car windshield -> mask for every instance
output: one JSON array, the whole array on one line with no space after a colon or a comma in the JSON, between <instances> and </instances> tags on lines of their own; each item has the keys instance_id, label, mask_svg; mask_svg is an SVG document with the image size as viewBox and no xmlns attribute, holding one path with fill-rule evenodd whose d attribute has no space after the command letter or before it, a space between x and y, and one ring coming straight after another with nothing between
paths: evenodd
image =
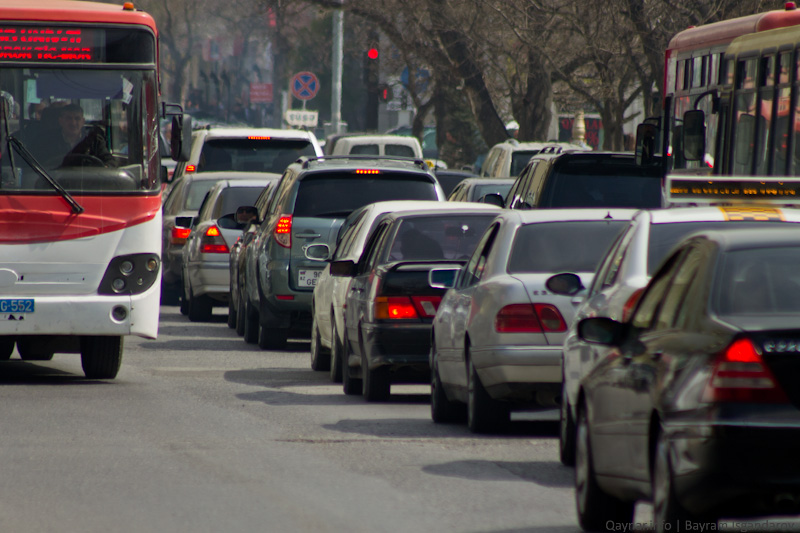
<instances>
[{"instance_id":1,"label":"car windshield","mask_svg":"<svg viewBox=\"0 0 800 533\"><path fill-rule=\"evenodd\" d=\"M721 274L715 288L713 299L717 313L721 315L742 315L797 314L800 310L800 271L797 266L800 262L800 247L782 247L778 248L761 248L728 252L723 259Z\"/></svg>"},{"instance_id":2,"label":"car windshield","mask_svg":"<svg viewBox=\"0 0 800 533\"><path fill-rule=\"evenodd\" d=\"M637 167L633 161L628 162L614 159L580 158L566 161L556 166L545 187L539 207L595 207L648 208L661 207L661 176L659 167Z\"/></svg>"},{"instance_id":3,"label":"car windshield","mask_svg":"<svg viewBox=\"0 0 800 533\"><path fill-rule=\"evenodd\" d=\"M351 172L330 173L326 172L310 174L300 181L293 214L297 217L344 217L354 210L371 203L389 200L437 200L437 192L433 179L424 174L417 174L397 172L382 172L378 178L367 175L360 177Z\"/></svg>"},{"instance_id":4,"label":"car windshield","mask_svg":"<svg viewBox=\"0 0 800 533\"><path fill-rule=\"evenodd\" d=\"M519 151L513 152L512 157L510 172L509 176L515 177L519 175L533 156L539 153L539 150L526 150L524 151Z\"/></svg>"},{"instance_id":5,"label":"car windshield","mask_svg":"<svg viewBox=\"0 0 800 533\"><path fill-rule=\"evenodd\" d=\"M283 173L287 166L302 156L315 156L313 144L309 140L253 139L236 138L238 139L207 139L203 146L197 168L197 172L220 171L242 171Z\"/></svg>"},{"instance_id":6,"label":"car windshield","mask_svg":"<svg viewBox=\"0 0 800 533\"><path fill-rule=\"evenodd\" d=\"M735 224L735 228L744 228L761 227L765 224L784 224L780 222L772 221L731 222L727 221L703 221L695 222L651 224L649 234L649 240L647 264L648 275L652 276L670 250L688 234L698 231L731 228L731 224Z\"/></svg>"},{"instance_id":7,"label":"car windshield","mask_svg":"<svg viewBox=\"0 0 800 533\"><path fill-rule=\"evenodd\" d=\"M401 222L389 252L388 261L411 260L467 260L475 248L484 231L497 214L488 211L486 214L461 214L409 217Z\"/></svg>"},{"instance_id":8,"label":"car windshield","mask_svg":"<svg viewBox=\"0 0 800 533\"><path fill-rule=\"evenodd\" d=\"M525 273L594 272L599 262L620 231L628 225L628 220L600 220L596 221L577 221L528 224L520 227L516 234L511 250L507 270L510 274Z\"/></svg>"}]
</instances>

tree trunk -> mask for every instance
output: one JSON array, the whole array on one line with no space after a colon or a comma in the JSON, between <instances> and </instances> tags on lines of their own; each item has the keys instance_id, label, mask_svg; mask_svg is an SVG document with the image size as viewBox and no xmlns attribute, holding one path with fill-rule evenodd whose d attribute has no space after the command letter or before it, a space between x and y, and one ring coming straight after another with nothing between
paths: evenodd
<instances>
[{"instance_id":1,"label":"tree trunk","mask_svg":"<svg viewBox=\"0 0 800 533\"><path fill-rule=\"evenodd\" d=\"M528 48L528 71L525 94L519 99L512 100L512 108L514 116L520 126L518 137L519 141L546 141L552 116L552 86L550 76L539 50Z\"/></svg>"}]
</instances>

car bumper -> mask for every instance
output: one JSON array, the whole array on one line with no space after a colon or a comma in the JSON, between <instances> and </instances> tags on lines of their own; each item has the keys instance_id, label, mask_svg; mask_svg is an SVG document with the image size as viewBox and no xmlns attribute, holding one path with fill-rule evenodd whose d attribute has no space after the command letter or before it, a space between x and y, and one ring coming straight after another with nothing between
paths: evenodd
<instances>
[{"instance_id":1,"label":"car bumper","mask_svg":"<svg viewBox=\"0 0 800 533\"><path fill-rule=\"evenodd\" d=\"M223 301L228 301L230 290L230 269L229 262L217 262L201 261L203 262L192 263L188 265L188 269L192 290L196 296L207 295L215 299Z\"/></svg>"},{"instance_id":2,"label":"car bumper","mask_svg":"<svg viewBox=\"0 0 800 533\"><path fill-rule=\"evenodd\" d=\"M263 291L260 297L261 320L268 327L290 329L295 333L303 335L310 335L311 327L311 305L313 289L305 290L295 290L289 279L289 265L287 261L281 260L274 260L269 262L265 273L263 269L259 274Z\"/></svg>"},{"instance_id":3,"label":"car bumper","mask_svg":"<svg viewBox=\"0 0 800 533\"><path fill-rule=\"evenodd\" d=\"M419 324L366 324L362 326L364 347L369 367L373 369L380 366L409 367L425 372L430 372L429 360L431 329L432 325L427 323Z\"/></svg>"},{"instance_id":4,"label":"car bumper","mask_svg":"<svg viewBox=\"0 0 800 533\"><path fill-rule=\"evenodd\" d=\"M540 393L545 393L549 396L560 394L562 354L561 346L493 346L484 348L470 347L470 356L483 386L492 398L500 400L535 401Z\"/></svg>"},{"instance_id":5,"label":"car bumper","mask_svg":"<svg viewBox=\"0 0 800 533\"><path fill-rule=\"evenodd\" d=\"M794 513L800 512L800 456L797 452L797 444L800 440L800 427L777 427L736 425L711 425L701 423L670 428L670 455L677 498L689 510L698 515L708 513L718 516L747 516Z\"/></svg>"}]
</instances>

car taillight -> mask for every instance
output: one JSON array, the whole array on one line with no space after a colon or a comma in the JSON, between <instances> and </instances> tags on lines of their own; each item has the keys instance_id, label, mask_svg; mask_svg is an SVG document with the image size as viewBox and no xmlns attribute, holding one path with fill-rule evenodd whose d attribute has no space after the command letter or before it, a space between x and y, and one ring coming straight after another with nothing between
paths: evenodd
<instances>
[{"instance_id":1,"label":"car taillight","mask_svg":"<svg viewBox=\"0 0 800 533\"><path fill-rule=\"evenodd\" d=\"M170 244L184 244L189 235L191 231L189 228L173 227L171 231L170 240Z\"/></svg>"},{"instance_id":2,"label":"car taillight","mask_svg":"<svg viewBox=\"0 0 800 533\"><path fill-rule=\"evenodd\" d=\"M187 173L195 172L196 170L196 166L192 164L190 164L186 166L185 171Z\"/></svg>"},{"instance_id":3,"label":"car taillight","mask_svg":"<svg viewBox=\"0 0 800 533\"><path fill-rule=\"evenodd\" d=\"M776 382L774 377L764 363L759 351L750 339L740 338L735 341L722 352L718 356L714 364L712 375L703 393L703 401L708 402L782 403L789 401L786 395Z\"/></svg>"},{"instance_id":4,"label":"car taillight","mask_svg":"<svg viewBox=\"0 0 800 533\"><path fill-rule=\"evenodd\" d=\"M560 332L566 331L566 323L561 314L556 307L550 304L514 304L503 307L498 313L495 319L495 330L499 333L527 333Z\"/></svg>"},{"instance_id":5,"label":"car taillight","mask_svg":"<svg viewBox=\"0 0 800 533\"><path fill-rule=\"evenodd\" d=\"M375 319L409 319L430 318L434 317L441 301L441 296L377 296L374 301Z\"/></svg>"},{"instance_id":6,"label":"car taillight","mask_svg":"<svg viewBox=\"0 0 800 533\"><path fill-rule=\"evenodd\" d=\"M287 248L291 248L292 215L282 215L278 221L274 231L274 236L276 241L279 245Z\"/></svg>"},{"instance_id":7,"label":"car taillight","mask_svg":"<svg viewBox=\"0 0 800 533\"><path fill-rule=\"evenodd\" d=\"M633 292L624 305L622 310L621 317L621 322L628 322L632 313L640 298L645 288L640 288Z\"/></svg>"},{"instance_id":8,"label":"car taillight","mask_svg":"<svg viewBox=\"0 0 800 533\"><path fill-rule=\"evenodd\" d=\"M200 244L200 249L201 253L229 253L229 249L219 229L216 225L208 227L201 239Z\"/></svg>"}]
</instances>

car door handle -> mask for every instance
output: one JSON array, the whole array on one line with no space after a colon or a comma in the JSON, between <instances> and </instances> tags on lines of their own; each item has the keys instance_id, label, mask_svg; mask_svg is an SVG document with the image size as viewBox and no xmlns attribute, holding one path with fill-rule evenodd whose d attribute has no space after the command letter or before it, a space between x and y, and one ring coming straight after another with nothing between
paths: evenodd
<instances>
[{"instance_id":1,"label":"car door handle","mask_svg":"<svg viewBox=\"0 0 800 533\"><path fill-rule=\"evenodd\" d=\"M299 233L295 235L300 238L317 238L321 237L321 234L303 233Z\"/></svg>"}]
</instances>

